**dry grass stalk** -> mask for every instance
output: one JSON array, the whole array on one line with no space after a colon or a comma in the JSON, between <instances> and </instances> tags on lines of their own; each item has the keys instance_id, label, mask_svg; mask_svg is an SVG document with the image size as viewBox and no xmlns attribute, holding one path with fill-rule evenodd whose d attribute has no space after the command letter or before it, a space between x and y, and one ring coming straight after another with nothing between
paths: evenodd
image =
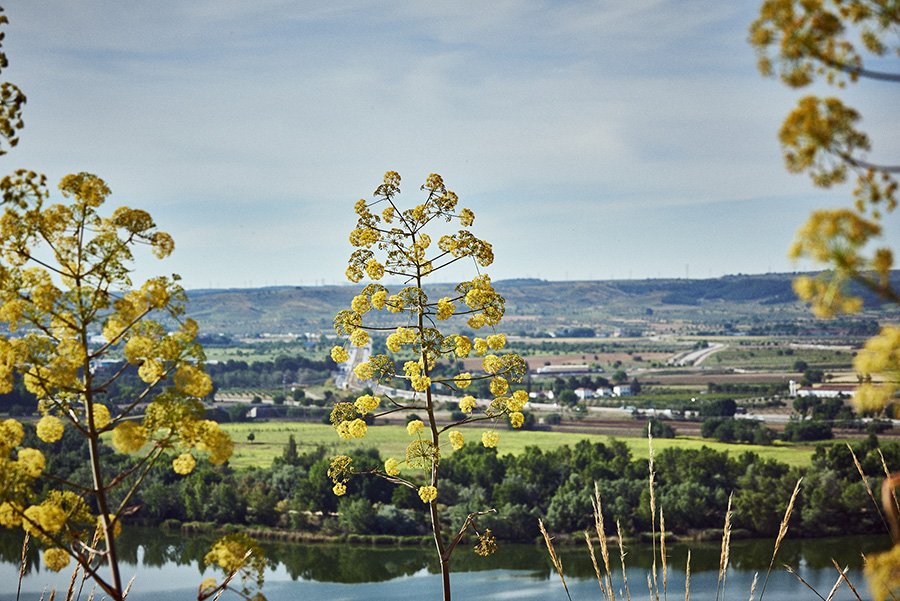
<instances>
[{"instance_id":1,"label":"dry grass stalk","mask_svg":"<svg viewBox=\"0 0 900 601\"><path fill-rule=\"evenodd\" d=\"M786 571L794 576L821 600L826 601L825 598L820 595L817 590L813 587L807 582L789 565L784 565Z\"/></svg>"},{"instance_id":2,"label":"dry grass stalk","mask_svg":"<svg viewBox=\"0 0 900 601\"><path fill-rule=\"evenodd\" d=\"M656 540L656 507L655 488L654 451L652 441L651 424L648 424L649 465L649 497L651 516L651 533L653 557L652 564L652 580L656 601L659 601L657 577Z\"/></svg>"},{"instance_id":3,"label":"dry grass stalk","mask_svg":"<svg viewBox=\"0 0 900 601\"><path fill-rule=\"evenodd\" d=\"M20 597L22 581L23 581L26 570L26 565L27 553L29 546L30 535L26 532L23 541L21 553L16 599L18 601Z\"/></svg>"},{"instance_id":4,"label":"dry grass stalk","mask_svg":"<svg viewBox=\"0 0 900 601\"><path fill-rule=\"evenodd\" d=\"M844 581L840 574L825 600L826 601L832 601L832 600L839 589L842 582Z\"/></svg>"},{"instance_id":5,"label":"dry grass stalk","mask_svg":"<svg viewBox=\"0 0 900 601\"><path fill-rule=\"evenodd\" d=\"M134 583L136 576L133 576L129 581L124 592L123 593L123 599L127 598L128 595Z\"/></svg>"},{"instance_id":6,"label":"dry grass stalk","mask_svg":"<svg viewBox=\"0 0 900 601\"><path fill-rule=\"evenodd\" d=\"M720 557L720 564L717 581L716 601L720 598L720 594L724 596L724 590L726 582L727 571L727 567L729 559L730 547L732 509L733 493L729 495L729 497L725 516Z\"/></svg>"},{"instance_id":7,"label":"dry grass stalk","mask_svg":"<svg viewBox=\"0 0 900 601\"><path fill-rule=\"evenodd\" d=\"M758 580L758 573L754 573L754 576L751 583L750 593L749 600L747 601L753 601L754 597L754 595Z\"/></svg>"},{"instance_id":8,"label":"dry grass stalk","mask_svg":"<svg viewBox=\"0 0 900 601\"><path fill-rule=\"evenodd\" d=\"M76 583L78 579L78 574L80 570L80 564L76 563L71 575L69 585L67 589L66 596L66 601L72 601L74 598Z\"/></svg>"},{"instance_id":9,"label":"dry grass stalk","mask_svg":"<svg viewBox=\"0 0 900 601\"><path fill-rule=\"evenodd\" d=\"M609 600L609 596L604 583L604 579L601 573L599 565L597 561L593 545L591 540L589 531L585 529L584 534L585 540L588 547L589 553L594 570L603 595L604 599Z\"/></svg>"},{"instance_id":10,"label":"dry grass stalk","mask_svg":"<svg viewBox=\"0 0 900 601\"><path fill-rule=\"evenodd\" d=\"M660 505L660 555L662 566L663 588L663 598L667 600L667 568L666 545L666 530L663 509Z\"/></svg>"},{"instance_id":11,"label":"dry grass stalk","mask_svg":"<svg viewBox=\"0 0 900 601\"><path fill-rule=\"evenodd\" d=\"M881 452L881 449L878 449L878 456L881 457L881 467L884 471L884 477L890 480L891 478L891 470L888 469L887 465L887 461L884 460L884 453ZM894 501L894 509L897 515L900 515L900 501L897 500L897 490L891 486L891 496Z\"/></svg>"},{"instance_id":12,"label":"dry grass stalk","mask_svg":"<svg viewBox=\"0 0 900 601\"><path fill-rule=\"evenodd\" d=\"M546 544L552 562L561 579L565 591L569 600L571 601L571 598L564 575L562 564L560 559L556 553L549 535L546 530L542 520L539 519L539 527Z\"/></svg>"},{"instance_id":13,"label":"dry grass stalk","mask_svg":"<svg viewBox=\"0 0 900 601\"><path fill-rule=\"evenodd\" d=\"M654 595L654 589L653 582L652 582L650 574L647 574L647 583L650 601L653 601Z\"/></svg>"},{"instance_id":14,"label":"dry grass stalk","mask_svg":"<svg viewBox=\"0 0 900 601\"><path fill-rule=\"evenodd\" d=\"M860 476L867 493L876 509L876 510L886 529L890 530L879 504L875 498L871 488L869 485L868 480L858 459L849 443L846 446L850 452L855 466Z\"/></svg>"},{"instance_id":15,"label":"dry grass stalk","mask_svg":"<svg viewBox=\"0 0 900 601\"><path fill-rule=\"evenodd\" d=\"M782 542L788 530L788 525L796 499L799 493L802 481L801 477L797 482L794 490L791 496L784 515L779 527L779 531L775 543L772 556L766 574L760 596L760 601L762 601L767 585L768 580L773 568L776 557Z\"/></svg>"},{"instance_id":16,"label":"dry grass stalk","mask_svg":"<svg viewBox=\"0 0 900 601\"><path fill-rule=\"evenodd\" d=\"M690 568L691 560L691 552L689 548L687 555L687 558L685 576L685 601L689 601L690 597L690 580L691 572Z\"/></svg>"},{"instance_id":17,"label":"dry grass stalk","mask_svg":"<svg viewBox=\"0 0 900 601\"><path fill-rule=\"evenodd\" d=\"M621 532L620 522L616 519L617 535L619 541L620 557L622 569L622 573L625 593L627 601L631 601L630 592L628 586L625 559L625 554L624 539Z\"/></svg>"},{"instance_id":18,"label":"dry grass stalk","mask_svg":"<svg viewBox=\"0 0 900 601\"><path fill-rule=\"evenodd\" d=\"M597 532L601 548L601 555L606 573L607 593L611 601L615 601L615 595L612 587L611 578L611 571L607 537L605 531L605 525L602 513L602 503L598 485L595 481L594 492L594 497L592 501L595 523L595 528Z\"/></svg>"},{"instance_id":19,"label":"dry grass stalk","mask_svg":"<svg viewBox=\"0 0 900 601\"><path fill-rule=\"evenodd\" d=\"M862 601L862 600L858 592L852 583L847 577L846 574L848 570L845 566L842 570L839 565L832 557L832 562L835 568L839 573L839 578L846 583L858 601Z\"/></svg>"}]
</instances>

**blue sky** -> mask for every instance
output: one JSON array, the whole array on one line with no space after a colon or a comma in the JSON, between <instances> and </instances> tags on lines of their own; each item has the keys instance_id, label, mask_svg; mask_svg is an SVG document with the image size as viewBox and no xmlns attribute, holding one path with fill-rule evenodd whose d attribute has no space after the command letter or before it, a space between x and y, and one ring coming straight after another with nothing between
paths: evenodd
<instances>
[{"instance_id":1,"label":"blue sky","mask_svg":"<svg viewBox=\"0 0 900 601\"><path fill-rule=\"evenodd\" d=\"M369 197L388 168L402 173L407 203L417 202L416 191L429 172L438 172L476 214L476 233L494 244L493 278L587 279L708 276L800 269L785 257L793 234L813 207L847 204L847 191L825 192L784 171L776 138L778 126L799 95L757 75L754 53L744 40L758 2L647 0L611 1L297 2L284 0L12 1L4 5L10 21L4 46L11 63L3 75L27 92L26 125L20 146L2 159L7 171L23 166L45 172L54 181L74 170L103 176L114 192L110 203L146 208L176 240L176 253L164 262L141 256L138 276L178 272L188 288L341 283L356 198ZM889 84L865 84L850 92L876 142L872 158L900 156L900 100Z\"/></svg>"}]
</instances>

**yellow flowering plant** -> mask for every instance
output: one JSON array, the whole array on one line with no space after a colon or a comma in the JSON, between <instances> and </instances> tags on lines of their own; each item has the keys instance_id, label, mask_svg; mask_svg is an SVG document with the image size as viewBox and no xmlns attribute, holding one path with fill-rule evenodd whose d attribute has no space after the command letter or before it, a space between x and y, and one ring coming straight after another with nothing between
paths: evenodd
<instances>
[{"instance_id":1,"label":"yellow flowering plant","mask_svg":"<svg viewBox=\"0 0 900 601\"><path fill-rule=\"evenodd\" d=\"M159 229L146 211L125 207L103 210L110 191L103 179L88 173L66 175L59 184L60 201L52 203L45 176L21 169L0 182L0 393L9 393L17 377L37 399L41 417L35 426L38 439L47 444L59 441L68 430L86 441L91 484L86 486L68 481L66 473L48 473L43 450L23 446L23 424L12 418L0 423L0 526L22 529L47 548L43 556L48 569L61 570L73 560L113 601L122 601L127 591L119 570L115 539L125 515L134 510L132 496L155 464L170 453L177 455L172 468L181 475L191 472L199 456L221 465L232 455L232 441L214 422L205 420L201 399L212 391L212 382L204 370L204 353L196 340L198 325L184 315L186 298L176 276L153 278L137 286L131 279L134 249L144 246L161 259L173 252L173 238ZM129 370L136 370L142 384L132 396L115 399L112 411L106 404L106 394ZM0 135L15 145L14 132L22 125L18 105L12 102L0 109ZM110 443L116 450L136 455L126 471L115 475L104 464L102 447Z\"/></svg>"},{"instance_id":2,"label":"yellow flowering plant","mask_svg":"<svg viewBox=\"0 0 900 601\"><path fill-rule=\"evenodd\" d=\"M900 166L872 162L866 156L873 148L868 135L858 127L862 115L838 97L803 96L783 122L779 135L788 171L808 174L815 185L826 189L855 179L852 207L815 210L798 233L789 253L792 258L807 259L827 266L828 271L817 276L798 276L793 287L800 298L810 304L815 315L824 318L861 311L863 299L851 289L850 283L868 289L889 302L900 303L900 294L890 280L893 263L892 248L877 245L884 234L886 217L895 213ZM801 88L821 79L839 89L863 79L900 83L896 60L900 52L895 36L900 20L895 3L890 0L764 0L758 17L750 27L750 41L757 51L759 69L764 76L778 76L788 87ZM866 358L856 360L855 367L866 384L855 399L858 410L868 413L880 413L892 403L899 383L896 369L890 369L891 357L900 353L899 339L887 328L867 346ZM871 63L891 64L886 57L894 57L894 72L871 69ZM875 360L872 354L876 348L883 358Z\"/></svg>"},{"instance_id":3,"label":"yellow flowering plant","mask_svg":"<svg viewBox=\"0 0 900 601\"><path fill-rule=\"evenodd\" d=\"M900 304L900 293L892 282L893 249L879 245L885 231L886 217L896 213L899 166L870 161L867 155L873 148L868 135L859 128L861 114L837 97L803 96L783 122L779 135L788 171L808 174L816 187L829 188L855 180L851 207L815 210L799 231L789 256L824 264L829 270L817 276L800 276L794 280L794 290L821 319L862 310L863 300L850 286L851 282L894 304ZM894 0L763 0L758 17L750 27L750 43L757 49L759 69L764 76L778 76L786 85L799 89L820 80L839 89L861 80L900 83L897 61L900 51L896 36L900 23L900 12ZM888 324L866 343L853 362L861 383L852 400L862 414L894 413L900 381L900 327ZM900 590L896 575L900 570L900 529L893 529L894 545L892 551L868 556L866 572L874 599L896 598ZM900 479L896 474L886 479L884 509L890 516L896 503L892 485ZM872 65L888 65L891 70L872 69Z\"/></svg>"},{"instance_id":4,"label":"yellow flowering plant","mask_svg":"<svg viewBox=\"0 0 900 601\"><path fill-rule=\"evenodd\" d=\"M425 413L426 419L410 421L406 428L411 440L404 459L388 458L381 470L355 471L349 456L335 457L329 471L335 494L345 495L350 478L361 473L373 474L414 490L429 509L434 540L442 571L444 599L450 599L449 560L454 549L470 528L482 539L474 520L485 512L471 513L454 536L444 536L440 514L440 463L443 455L466 444L458 426L480 421L499 422L506 419L517 429L525 421L520 411L528 399L523 390L510 393L510 386L523 380L528 366L518 354L495 354L506 346L506 336L493 330L504 316L505 302L482 269L494 261L492 246L469 231L476 217L470 209L458 207L458 196L446 187L441 176L432 173L421 188L426 199L411 208L403 209L395 203L400 192L400 175L389 170L371 200L360 199L354 206L358 221L349 238L354 248L345 275L354 284L367 277L371 280L334 319L335 331L358 350L351 353L342 345L333 347L331 356L337 363L352 361L347 371L350 385L361 389L365 382L374 392L360 396L355 403L338 402L331 412L331 422L342 439L365 436L363 417L413 411ZM454 295L431 299L425 287L426 279L461 260L473 261L477 275L456 285ZM489 381L490 399L479 400L468 394L459 402L464 418L444 424L436 415L435 394L439 390L458 395L479 379ZM464 372L447 377L437 376L436 365L474 356L482 357L480 373ZM448 331L452 323L462 321L473 330L488 330L488 335L473 338ZM370 355L372 335L384 336L388 354ZM485 447L496 447L500 436L492 429L481 439ZM392 290L380 282L387 275L400 283ZM479 547L482 554L496 546L485 537ZM409 391L397 392L397 379L406 381ZM414 473L418 470L424 471L424 484ZM457 231L445 224L459 223Z\"/></svg>"}]
</instances>

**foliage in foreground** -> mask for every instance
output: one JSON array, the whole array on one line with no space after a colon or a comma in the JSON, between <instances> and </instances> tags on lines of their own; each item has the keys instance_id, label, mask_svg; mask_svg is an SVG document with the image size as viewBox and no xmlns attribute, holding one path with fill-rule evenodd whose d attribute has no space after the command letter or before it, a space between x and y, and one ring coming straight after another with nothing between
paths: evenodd
<instances>
[{"instance_id":1,"label":"foliage in foreground","mask_svg":"<svg viewBox=\"0 0 900 601\"><path fill-rule=\"evenodd\" d=\"M485 508L474 509L446 536L440 510L442 448L461 449L466 442L459 426L480 421L498 422L505 419L516 429L524 424L522 409L529 398L524 390L512 391L509 384L522 381L528 367L518 354L494 354L506 345L506 336L493 330L504 316L505 300L495 290L487 273L459 283L451 296L429 299L424 287L426 279L462 260L472 261L476 270L493 264L492 245L470 233L475 216L469 208L457 208L458 198L437 174L431 174L421 188L427 196L423 202L403 211L395 202L400 192L400 175L390 170L376 191L373 203L361 198L356 204L357 223L349 238L354 247L345 276L355 283L367 276L371 281L351 302L351 307L336 314L334 324L338 336L346 336L353 348L352 373L347 374L348 382L372 382L377 393L361 395L354 403L336 403L330 418L341 438L363 438L367 431L366 417L416 411L425 413L425 420L411 419L407 428L412 440L403 459L388 458L382 467L359 470L346 454L334 458L328 471L335 495L345 495L347 482L356 474L367 473L415 491L428 508L436 551L441 566L444 600L450 600L450 556L470 528L480 537L475 552L486 556L496 548L490 530L479 531L476 521ZM448 425L438 425L433 390L440 388L459 393L478 381L489 381L490 403L481 406L474 396L465 395L458 404L463 417ZM472 354L483 358L483 374L460 373L442 377L435 371L441 360L464 358ZM385 344L389 352L357 360L360 352L368 352L372 331L389 331ZM463 318L470 329L488 328L492 333L482 338L450 333L445 325ZM494 429L483 432L481 442L486 449L496 447L501 436ZM392 294L379 281L387 275L403 282L401 289ZM340 364L352 360L344 346L335 346L331 357ZM412 398L396 394L395 379L411 384ZM373 315L383 311L397 317L386 327ZM403 364L403 374L396 374L395 357L413 356ZM440 227L455 221L461 226L457 231ZM409 476L411 469L425 472L424 479ZM436 248L432 247L432 235L438 237Z\"/></svg>"},{"instance_id":2,"label":"foliage in foreground","mask_svg":"<svg viewBox=\"0 0 900 601\"><path fill-rule=\"evenodd\" d=\"M63 201L51 203L45 176L21 169L0 180L0 322L7 334L0 334L0 393L10 392L16 375L37 399L41 417L35 429L40 444L25 444L25 429L16 418L0 422L0 526L21 529L44 547L44 563L55 572L64 568L73 560L112 600L121 601L128 592L120 572L115 540L126 516L134 511L133 498L143 479L164 454L175 451L172 467L179 475L192 472L199 454L218 464L226 462L232 451L231 439L212 421L204 420L201 399L211 391L211 380L203 370L204 354L195 340L198 328L193 320L183 318L185 297L176 277L156 277L136 286L131 279L135 248L145 245L160 259L174 251L173 238L158 229L148 212L123 206L109 212L104 206L110 191L103 179L88 173L66 175L58 185ZM46 454L68 429L86 442L90 480L77 483L71 480L72 471L55 469ZM14 147L25 96L12 84L1 85L0 134ZM115 406L104 403L106 393L122 376L128 364L135 367L142 383L128 399ZM117 450L137 457L116 474L106 469L103 449L110 441ZM125 367L102 369L109 357L125 355ZM176 323L174 330L161 323L163 318ZM0 56L0 66L6 66L6 56ZM109 574L100 574L105 563Z\"/></svg>"}]
</instances>

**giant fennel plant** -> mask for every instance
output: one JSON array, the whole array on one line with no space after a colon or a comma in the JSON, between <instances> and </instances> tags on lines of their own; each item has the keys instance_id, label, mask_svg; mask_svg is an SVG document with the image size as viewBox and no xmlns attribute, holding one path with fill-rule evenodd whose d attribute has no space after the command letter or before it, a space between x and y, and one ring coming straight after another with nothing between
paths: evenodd
<instances>
[{"instance_id":1,"label":"giant fennel plant","mask_svg":"<svg viewBox=\"0 0 900 601\"><path fill-rule=\"evenodd\" d=\"M58 572L73 561L86 578L91 578L109 599L121 601L129 591L120 570L116 541L126 515L136 510L135 495L143 479L158 462L169 457L176 473L189 474L200 457L218 465L228 460L234 445L214 421L205 420L201 399L212 391L212 382L204 370L204 353L196 341L198 325L184 315L186 298L176 276L152 278L137 286L131 279L135 249L144 246L161 259L173 252L173 237L159 230L147 211L126 207L104 210L110 191L103 179L85 172L66 176L59 183L60 201L52 203L45 176L22 169L0 180L0 394L9 393L18 380L37 398L40 415L35 427L38 443L30 447L23 422L12 418L0 421L0 526L18 529L44 547L43 558L47 567ZM239 534L218 541L205 561L222 567L228 575L220 584L212 577L199 585L198 599L208 598L226 589L239 573L243 582L254 575L259 586L264 560L256 544ZM89 483L50 467L48 459L67 429L86 442ZM0 145L16 146L26 96L12 83L0 83ZM102 448L108 445L133 457L123 472L115 473ZM112 398L108 393L134 370L142 384L121 386L131 396ZM0 69L7 65L6 55L0 52Z\"/></svg>"},{"instance_id":2,"label":"giant fennel plant","mask_svg":"<svg viewBox=\"0 0 900 601\"><path fill-rule=\"evenodd\" d=\"M482 432L480 443L486 447L496 447L500 437L495 427L506 420L516 429L524 423L523 409L528 397L524 390L511 391L510 384L522 381L528 367L519 355L498 353L506 346L506 335L495 331L504 314L505 301L482 270L494 261L492 246L472 233L473 211L458 207L458 196L446 187L440 175L430 174L421 189L425 200L405 210L397 204L401 176L389 170L370 203L363 198L356 203L357 223L349 238L354 248L345 274L351 282L369 281L352 300L350 308L339 312L333 321L337 334L348 339L350 350L342 345L335 346L330 354L337 363L351 362L350 379L355 384L369 383L374 392L360 395L354 402L336 402L330 419L341 439L363 438L367 432L367 416L378 417L401 412L424 413L425 419L412 419L406 426L411 439L404 457L389 457L379 470L356 470L350 457L343 455L333 458L329 472L335 495L345 495L347 482L354 476L366 473L415 490L429 511L436 553L440 562L444 600L450 599L450 556L470 529L479 537L474 551L487 556L497 547L489 530L479 531L476 519L485 511L473 512L447 535L440 511L440 465L443 456L467 444L461 426L484 421L493 427ZM451 265L464 260L474 263L475 276L456 285L452 295L431 299L424 283ZM456 395L462 420L439 420L436 402L437 390ZM434 371L440 362L455 366L458 359L481 357L481 369L474 373L462 372L439 378ZM490 399L478 399L464 392L477 380L489 380ZM371 348L372 335L383 336L388 353L371 355L361 351ZM449 327L462 321L472 330L488 333L473 337L451 331ZM399 283L392 291L380 281L388 277ZM458 222L460 229L454 232L447 224ZM408 387L407 395L396 390Z\"/></svg>"}]
</instances>

